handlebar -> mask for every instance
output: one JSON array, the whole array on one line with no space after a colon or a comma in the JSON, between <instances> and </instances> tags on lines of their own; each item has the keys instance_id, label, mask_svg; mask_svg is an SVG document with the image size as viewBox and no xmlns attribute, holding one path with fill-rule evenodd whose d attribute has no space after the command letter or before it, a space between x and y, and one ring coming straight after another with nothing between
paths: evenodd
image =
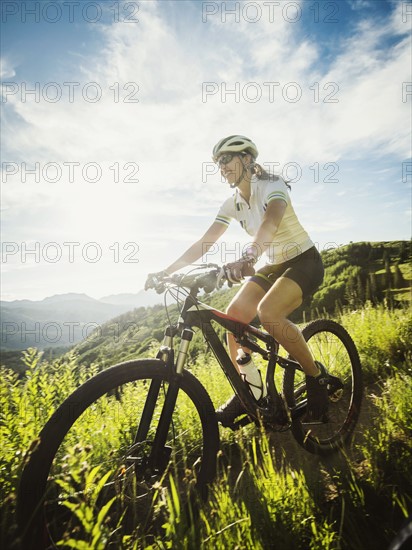
<instances>
[{"instance_id":1,"label":"handlebar","mask_svg":"<svg viewBox=\"0 0 412 550\"><path fill-rule=\"evenodd\" d=\"M209 269L202 273L194 274L179 274L168 276L153 276L151 280L146 285L145 289L153 289L159 294L163 293L168 286L177 286L189 289L205 290L205 292L209 293L216 289L220 289L227 280L225 269L215 264L205 264L199 267Z\"/></svg>"},{"instance_id":2,"label":"handlebar","mask_svg":"<svg viewBox=\"0 0 412 550\"><path fill-rule=\"evenodd\" d=\"M166 287L170 285L189 288L191 292L203 289L208 293L223 286L226 281L230 287L234 284L241 283L244 278L255 274L254 265L257 259L249 255L245 255L235 262L226 264L222 267L216 264L203 264L194 268L206 268L210 270L199 275L191 272L187 274L170 276L165 272L149 275L148 281L146 282L145 289L154 288L159 294L165 291Z\"/></svg>"}]
</instances>

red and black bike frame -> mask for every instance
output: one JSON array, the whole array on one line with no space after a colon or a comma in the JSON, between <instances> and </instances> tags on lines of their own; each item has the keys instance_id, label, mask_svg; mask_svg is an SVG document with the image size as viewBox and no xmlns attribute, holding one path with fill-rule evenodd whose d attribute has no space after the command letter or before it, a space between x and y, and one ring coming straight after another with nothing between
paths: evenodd
<instances>
[{"instance_id":1,"label":"red and black bike frame","mask_svg":"<svg viewBox=\"0 0 412 550\"><path fill-rule=\"evenodd\" d=\"M175 367L177 375L181 372L186 358L189 345L193 335L193 328L197 327L201 330L206 341L212 350L223 371L251 417L256 420L259 415L264 418L269 415L275 418L277 410L283 410L284 406L274 381L274 372L277 363L283 368L303 369L296 361L284 358L278 355L279 344L271 335L249 324L240 321L220 311L200 302L193 293L187 296L182 309L178 325L167 329L165 338L166 350L164 346L159 356L167 350L173 349L172 337L180 333L181 340L176 359ZM247 385L243 383L227 351L214 327L213 322L221 326L227 331L233 334L237 342L242 346L260 354L268 363L266 378L266 383L271 405L270 414L267 407L259 407L250 392ZM292 416L301 416L305 408L301 406L292 412ZM266 347L259 345L258 341L262 342Z\"/></svg>"}]
</instances>

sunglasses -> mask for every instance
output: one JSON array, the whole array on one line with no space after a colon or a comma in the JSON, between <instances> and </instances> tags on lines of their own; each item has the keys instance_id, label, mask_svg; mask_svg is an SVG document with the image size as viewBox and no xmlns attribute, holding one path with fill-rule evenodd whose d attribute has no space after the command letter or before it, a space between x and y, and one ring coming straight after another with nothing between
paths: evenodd
<instances>
[{"instance_id":1,"label":"sunglasses","mask_svg":"<svg viewBox=\"0 0 412 550\"><path fill-rule=\"evenodd\" d=\"M217 161L218 166L220 167L227 164L237 155L233 153L227 153L220 156Z\"/></svg>"}]
</instances>

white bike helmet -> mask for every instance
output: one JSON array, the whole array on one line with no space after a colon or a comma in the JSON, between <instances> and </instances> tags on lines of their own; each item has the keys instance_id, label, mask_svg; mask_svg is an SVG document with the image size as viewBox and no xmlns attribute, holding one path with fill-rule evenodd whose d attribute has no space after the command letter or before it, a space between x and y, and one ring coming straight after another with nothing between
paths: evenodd
<instances>
[{"instance_id":1,"label":"white bike helmet","mask_svg":"<svg viewBox=\"0 0 412 550\"><path fill-rule=\"evenodd\" d=\"M217 143L213 149L213 159L216 163L219 156L224 153L242 153L242 152L251 154L254 160L258 157L258 151L256 145L248 138L244 136L240 135L233 135L222 139Z\"/></svg>"}]
</instances>

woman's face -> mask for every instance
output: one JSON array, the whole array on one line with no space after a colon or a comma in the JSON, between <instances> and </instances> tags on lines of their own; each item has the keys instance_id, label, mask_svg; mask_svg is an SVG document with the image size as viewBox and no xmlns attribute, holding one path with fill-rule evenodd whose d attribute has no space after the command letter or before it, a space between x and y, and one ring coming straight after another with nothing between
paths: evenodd
<instances>
[{"instance_id":1,"label":"woman's face","mask_svg":"<svg viewBox=\"0 0 412 550\"><path fill-rule=\"evenodd\" d=\"M226 179L229 184L235 183L241 176L246 164L247 166L246 159L247 157L237 155L233 155L228 153L222 155L218 160L218 165L219 165L222 176Z\"/></svg>"}]
</instances>

